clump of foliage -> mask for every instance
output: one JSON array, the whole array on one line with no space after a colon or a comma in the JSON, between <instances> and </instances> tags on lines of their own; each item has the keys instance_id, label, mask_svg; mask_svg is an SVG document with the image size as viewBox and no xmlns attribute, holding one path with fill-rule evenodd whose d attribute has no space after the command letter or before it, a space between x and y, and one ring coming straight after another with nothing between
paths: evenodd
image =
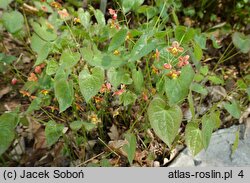
<instances>
[{"instance_id":1,"label":"clump of foliage","mask_svg":"<svg viewBox=\"0 0 250 183\"><path fill-rule=\"evenodd\" d=\"M46 146L50 148L63 141L64 145L62 152L64 156L69 156L74 159L79 158L79 153L74 153L74 149L86 149L90 139L99 139L104 147L109 140L108 130L115 123L123 127L123 137L127 143L122 147L131 166L136 154L137 142L142 141L146 148L150 141L146 131L152 129L157 137L164 142L169 155L180 144L186 144L194 156L202 150L208 148L212 132L221 126L221 109L228 111L234 118L239 119L241 112L249 101L250 91L249 85L250 81L249 74L238 80L233 91L229 91L225 97L214 103L203 113L198 105L205 101L209 94L208 86L225 85L224 78L220 75L216 75L215 70L204 63L204 54L207 49L207 42L211 42L214 48L218 50L222 47L211 32L203 32L199 29L181 25L177 15L183 5L178 1L169 1L158 0L152 1L152 6L145 4L144 0L114 2L105 15L99 10L89 6L88 11L82 8L63 5L54 0L33 1L28 5L22 1L8 1L1 1L0 7L4 9L1 18L1 31L9 33L13 39L23 44L34 59L34 65L27 76L16 71L17 75L12 83L23 82L20 92L24 99L30 102L28 107L2 114L0 118L0 153L2 157L15 138L17 126L28 126L27 119L31 118L45 127ZM232 37L233 43L240 53L248 53L250 49L250 36L239 32L233 32ZM5 67L12 64L18 58L1 52L0 59L0 72L6 71ZM230 99L231 93L242 91L247 97L242 100ZM220 58L215 68L233 56L226 50ZM190 119L184 119L184 106L188 106L191 115ZM191 9L184 9L184 13L192 15ZM144 140L138 138L138 133L144 133ZM116 148L110 154L116 154ZM202 1L205 7L208 2ZM112 155L106 154L107 159Z\"/></svg>"}]
</instances>

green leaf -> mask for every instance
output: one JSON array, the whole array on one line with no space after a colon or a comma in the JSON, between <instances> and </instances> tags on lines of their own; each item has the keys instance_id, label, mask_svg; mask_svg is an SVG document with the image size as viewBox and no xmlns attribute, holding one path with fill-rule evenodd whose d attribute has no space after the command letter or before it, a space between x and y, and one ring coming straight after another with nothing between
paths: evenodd
<instances>
[{"instance_id":1,"label":"green leaf","mask_svg":"<svg viewBox=\"0 0 250 183\"><path fill-rule=\"evenodd\" d=\"M207 149L209 145L213 130L216 128L216 124L215 120L216 117L217 116L209 114L211 115L204 115L202 118L202 139L204 148Z\"/></svg>"},{"instance_id":2,"label":"green leaf","mask_svg":"<svg viewBox=\"0 0 250 183\"><path fill-rule=\"evenodd\" d=\"M202 59L203 52L202 51L201 46L200 48L199 44L195 43L193 43L194 51L194 55L196 60L199 61Z\"/></svg>"},{"instance_id":3,"label":"green leaf","mask_svg":"<svg viewBox=\"0 0 250 183\"><path fill-rule=\"evenodd\" d=\"M165 85L165 91L167 95L170 105L175 104L185 99L189 92L189 88L193 80L195 74L191 66L189 65L187 65L182 68L181 75L176 79L172 79L166 78Z\"/></svg>"},{"instance_id":4,"label":"green leaf","mask_svg":"<svg viewBox=\"0 0 250 183\"><path fill-rule=\"evenodd\" d=\"M139 40L136 43L131 52L129 62L133 62L137 60L138 60L144 56L146 56L148 54L157 47L157 42L154 40L149 41L148 39L148 35L145 35L141 36Z\"/></svg>"},{"instance_id":5,"label":"green leaf","mask_svg":"<svg viewBox=\"0 0 250 183\"><path fill-rule=\"evenodd\" d=\"M112 68L108 70L107 74L109 82L111 83L114 88L118 88L116 87L121 84L125 84L128 85L132 83L134 81L131 78L129 73L121 69L119 70L114 69L116 68Z\"/></svg>"},{"instance_id":6,"label":"green leaf","mask_svg":"<svg viewBox=\"0 0 250 183\"><path fill-rule=\"evenodd\" d=\"M203 86L200 84L196 83L192 83L190 87L191 90L201 94L205 96L208 94L208 90Z\"/></svg>"},{"instance_id":7,"label":"green leaf","mask_svg":"<svg viewBox=\"0 0 250 183\"><path fill-rule=\"evenodd\" d=\"M136 0L122 0L122 9L124 13L126 13L131 10L134 5L135 1Z\"/></svg>"},{"instance_id":8,"label":"green leaf","mask_svg":"<svg viewBox=\"0 0 250 183\"><path fill-rule=\"evenodd\" d=\"M242 53L248 53L250 50L250 35L243 35L245 34L238 32L234 32L236 33L233 33L232 37L233 43L237 49L238 48Z\"/></svg>"},{"instance_id":9,"label":"green leaf","mask_svg":"<svg viewBox=\"0 0 250 183\"><path fill-rule=\"evenodd\" d=\"M151 125L154 131L161 140L162 140L170 147L175 138L178 134L183 115L181 110L179 106L175 105L171 107L168 107L166 101L162 98L158 96L153 99L149 105L147 113Z\"/></svg>"},{"instance_id":10,"label":"green leaf","mask_svg":"<svg viewBox=\"0 0 250 183\"><path fill-rule=\"evenodd\" d=\"M208 76L208 80L210 80L213 84L217 85L222 84L223 85L224 84L224 80L223 80L217 76Z\"/></svg>"},{"instance_id":11,"label":"green leaf","mask_svg":"<svg viewBox=\"0 0 250 183\"><path fill-rule=\"evenodd\" d=\"M240 130L236 131L235 138L234 142L231 147L231 158L233 156L238 147L239 143L239 131Z\"/></svg>"},{"instance_id":12,"label":"green leaf","mask_svg":"<svg viewBox=\"0 0 250 183\"><path fill-rule=\"evenodd\" d=\"M10 12L4 12L2 16L3 24L5 28L6 28L8 32L13 33L15 33L22 29L24 25L24 20L23 16L20 12L16 11L12 11Z\"/></svg>"},{"instance_id":13,"label":"green leaf","mask_svg":"<svg viewBox=\"0 0 250 183\"><path fill-rule=\"evenodd\" d=\"M248 86L244 81L243 79L238 79L237 82L237 86L241 89L246 90Z\"/></svg>"},{"instance_id":14,"label":"green leaf","mask_svg":"<svg viewBox=\"0 0 250 183\"><path fill-rule=\"evenodd\" d=\"M51 50L51 45L48 41L48 43L44 43L46 44L39 50L36 62L35 61L35 66L40 65L48 56Z\"/></svg>"},{"instance_id":15,"label":"green leaf","mask_svg":"<svg viewBox=\"0 0 250 183\"><path fill-rule=\"evenodd\" d=\"M134 0L134 3L132 9L135 10L136 10L143 4L144 0Z\"/></svg>"},{"instance_id":16,"label":"green leaf","mask_svg":"<svg viewBox=\"0 0 250 183\"><path fill-rule=\"evenodd\" d=\"M92 74L86 69L82 70L79 75L79 82L80 90L83 96L87 103L89 102L91 98L97 94L101 88L101 87L104 82L104 71L103 69L99 67L96 67L92 69Z\"/></svg>"},{"instance_id":17,"label":"green leaf","mask_svg":"<svg viewBox=\"0 0 250 183\"><path fill-rule=\"evenodd\" d=\"M194 81L199 82L201 82L204 78L204 76L200 74L196 73L198 74L195 74L194 79Z\"/></svg>"},{"instance_id":18,"label":"green leaf","mask_svg":"<svg viewBox=\"0 0 250 183\"><path fill-rule=\"evenodd\" d=\"M78 16L82 25L83 25L85 29L88 29L90 25L90 21L91 19L90 13L87 11L85 11L81 8L79 8L78 11Z\"/></svg>"},{"instance_id":19,"label":"green leaf","mask_svg":"<svg viewBox=\"0 0 250 183\"><path fill-rule=\"evenodd\" d=\"M106 24L104 15L101 11L97 9L98 10L94 10L94 14L98 24L99 25L102 27L106 25L104 24Z\"/></svg>"},{"instance_id":20,"label":"green leaf","mask_svg":"<svg viewBox=\"0 0 250 183\"><path fill-rule=\"evenodd\" d=\"M196 34L194 38L195 41L198 45L199 43L200 48L204 50L206 49L206 36L204 34L198 35Z\"/></svg>"},{"instance_id":21,"label":"green leaf","mask_svg":"<svg viewBox=\"0 0 250 183\"><path fill-rule=\"evenodd\" d=\"M200 68L200 73L205 76L208 74L209 70L208 66L207 65Z\"/></svg>"},{"instance_id":22,"label":"green leaf","mask_svg":"<svg viewBox=\"0 0 250 183\"><path fill-rule=\"evenodd\" d=\"M112 166L109 161L109 160L105 158L106 159L102 159L100 162L101 167L112 167Z\"/></svg>"},{"instance_id":23,"label":"green leaf","mask_svg":"<svg viewBox=\"0 0 250 183\"><path fill-rule=\"evenodd\" d=\"M194 38L195 34L195 30L192 28L190 28L182 26L177 26L175 29L175 37L177 40L178 41L182 44L185 43L187 43Z\"/></svg>"},{"instance_id":24,"label":"green leaf","mask_svg":"<svg viewBox=\"0 0 250 183\"><path fill-rule=\"evenodd\" d=\"M84 125L84 128L87 130L85 131L90 131L96 127L96 126L95 124L83 121L75 121L71 123L70 122L70 127L73 131L77 131L83 127Z\"/></svg>"},{"instance_id":25,"label":"green leaf","mask_svg":"<svg viewBox=\"0 0 250 183\"><path fill-rule=\"evenodd\" d=\"M15 129L19 121L19 117L17 113L10 112L12 113L5 113L0 116L0 156L8 149L15 137L16 131L15 133Z\"/></svg>"},{"instance_id":26,"label":"green leaf","mask_svg":"<svg viewBox=\"0 0 250 183\"><path fill-rule=\"evenodd\" d=\"M129 144L127 144L123 146L123 150L127 153L127 157L130 164L131 166L132 164L135 156L136 148L136 136L133 134L125 134L125 137L128 143Z\"/></svg>"},{"instance_id":27,"label":"green leaf","mask_svg":"<svg viewBox=\"0 0 250 183\"><path fill-rule=\"evenodd\" d=\"M0 8L5 9L7 9L8 5L14 0L0 0Z\"/></svg>"},{"instance_id":28,"label":"green leaf","mask_svg":"<svg viewBox=\"0 0 250 183\"><path fill-rule=\"evenodd\" d=\"M36 22L32 22L32 25L35 33L42 39L46 41L54 41L57 37L56 31L54 29L52 30L53 29L48 29L46 22L47 21L42 19L40 24Z\"/></svg>"},{"instance_id":29,"label":"green leaf","mask_svg":"<svg viewBox=\"0 0 250 183\"><path fill-rule=\"evenodd\" d=\"M93 62L97 61L96 62L96 63L99 62L99 63L95 65L101 67L104 69L108 69L112 67L117 68L124 64L124 63L123 59L119 56L116 56L112 54L103 54L100 61L100 58L96 57L94 57Z\"/></svg>"},{"instance_id":30,"label":"green leaf","mask_svg":"<svg viewBox=\"0 0 250 183\"><path fill-rule=\"evenodd\" d=\"M66 111L65 110L69 107L70 107L73 101L74 94L73 88L73 84L72 80L68 81L68 76L62 68L60 68L57 72L55 78L54 84L55 96L57 99L59 103L60 112Z\"/></svg>"},{"instance_id":31,"label":"green leaf","mask_svg":"<svg viewBox=\"0 0 250 183\"><path fill-rule=\"evenodd\" d=\"M123 103L124 106L131 105L129 104L134 104L137 98L137 96L133 93L129 91L125 92L120 96L120 103Z\"/></svg>"},{"instance_id":32,"label":"green leaf","mask_svg":"<svg viewBox=\"0 0 250 183\"><path fill-rule=\"evenodd\" d=\"M108 51L110 51L110 52L120 47L124 42L126 38L127 34L127 30L125 29L121 29L120 31L115 34L111 41L109 46Z\"/></svg>"},{"instance_id":33,"label":"green leaf","mask_svg":"<svg viewBox=\"0 0 250 183\"><path fill-rule=\"evenodd\" d=\"M218 42L214 36L215 35L211 35L210 39L212 40L213 47L217 49L221 48L221 47Z\"/></svg>"},{"instance_id":34,"label":"green leaf","mask_svg":"<svg viewBox=\"0 0 250 183\"><path fill-rule=\"evenodd\" d=\"M46 73L47 75L51 75L55 74L58 69L59 66L57 61L53 60L49 60L48 62L47 60Z\"/></svg>"},{"instance_id":35,"label":"green leaf","mask_svg":"<svg viewBox=\"0 0 250 183\"><path fill-rule=\"evenodd\" d=\"M39 110L41 106L42 100L40 97L38 97L34 99L29 106L26 112L26 114L28 114L36 110Z\"/></svg>"},{"instance_id":36,"label":"green leaf","mask_svg":"<svg viewBox=\"0 0 250 183\"><path fill-rule=\"evenodd\" d=\"M111 67L117 68L125 64L125 61L119 56L113 55L113 53L105 53L101 52L97 49L95 45L90 45L90 46L82 48L81 47L81 52L83 56L84 60L86 60L89 65L97 67L100 67L104 69L108 69L113 68Z\"/></svg>"},{"instance_id":37,"label":"green leaf","mask_svg":"<svg viewBox=\"0 0 250 183\"><path fill-rule=\"evenodd\" d=\"M139 94L140 94L143 88L144 84L144 77L142 72L140 68L139 67L138 71L135 69L132 70L132 77L134 84L135 91Z\"/></svg>"},{"instance_id":38,"label":"green leaf","mask_svg":"<svg viewBox=\"0 0 250 183\"><path fill-rule=\"evenodd\" d=\"M231 115L235 118L238 119L241 117L241 111L239 103L235 100L234 100L230 103L226 102L224 105L224 107L230 114Z\"/></svg>"},{"instance_id":39,"label":"green leaf","mask_svg":"<svg viewBox=\"0 0 250 183\"><path fill-rule=\"evenodd\" d=\"M248 95L248 100L250 100L250 85L246 90L246 92Z\"/></svg>"},{"instance_id":40,"label":"green leaf","mask_svg":"<svg viewBox=\"0 0 250 183\"><path fill-rule=\"evenodd\" d=\"M72 52L68 50L67 50L63 51L63 52L60 58L60 62L59 62L62 68L71 68L77 64L77 63L80 59L80 53L76 52Z\"/></svg>"},{"instance_id":41,"label":"green leaf","mask_svg":"<svg viewBox=\"0 0 250 183\"><path fill-rule=\"evenodd\" d=\"M57 142L58 140L63 134L64 125L62 124L58 124L54 121L50 120L52 121L50 121L46 124L45 131L46 142L48 146L51 146Z\"/></svg>"},{"instance_id":42,"label":"green leaf","mask_svg":"<svg viewBox=\"0 0 250 183\"><path fill-rule=\"evenodd\" d=\"M32 50L36 52L38 54L37 59L35 65L38 65L42 63L48 56L51 50L51 43L45 41L41 39L38 35L34 34L33 34L31 38L31 46Z\"/></svg>"},{"instance_id":43,"label":"green leaf","mask_svg":"<svg viewBox=\"0 0 250 183\"><path fill-rule=\"evenodd\" d=\"M199 128L198 124L193 122L191 122L187 124L185 131L185 141L187 146L191 152L193 156L197 155L203 148L202 133L200 129Z\"/></svg>"},{"instance_id":44,"label":"green leaf","mask_svg":"<svg viewBox=\"0 0 250 183\"><path fill-rule=\"evenodd\" d=\"M148 18L146 19L150 19L155 16L158 12L158 11L157 7L150 6L144 5L140 6L137 10L136 8L137 13L142 13Z\"/></svg>"}]
</instances>

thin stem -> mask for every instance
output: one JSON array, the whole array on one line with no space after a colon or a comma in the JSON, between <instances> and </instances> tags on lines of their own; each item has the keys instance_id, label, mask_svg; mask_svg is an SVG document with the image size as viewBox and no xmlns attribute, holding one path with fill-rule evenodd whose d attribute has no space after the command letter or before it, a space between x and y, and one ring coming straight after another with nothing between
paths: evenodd
<instances>
[{"instance_id":1,"label":"thin stem","mask_svg":"<svg viewBox=\"0 0 250 183\"><path fill-rule=\"evenodd\" d=\"M160 18L162 15L163 11L165 8L167 1L165 1L162 9L159 16L158 17L156 22L153 28L153 31L155 29L157 25L160 20Z\"/></svg>"}]
</instances>

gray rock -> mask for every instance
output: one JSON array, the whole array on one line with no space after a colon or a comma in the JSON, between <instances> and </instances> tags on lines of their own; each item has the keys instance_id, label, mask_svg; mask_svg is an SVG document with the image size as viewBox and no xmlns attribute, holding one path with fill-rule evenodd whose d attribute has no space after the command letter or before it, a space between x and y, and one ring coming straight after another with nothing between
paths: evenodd
<instances>
[{"instance_id":1,"label":"gray rock","mask_svg":"<svg viewBox=\"0 0 250 183\"><path fill-rule=\"evenodd\" d=\"M194 157L193 158L191 154L187 148L182 151L174 161L170 165L170 167L192 167L199 166L197 167L218 166L216 167L225 166L250 166L250 142L248 138L244 139L239 140L238 148L232 156L232 152L231 148L233 143L234 143L236 130L241 130L239 129L243 126L239 126L232 126L231 128L219 130L212 135L209 147L206 151L204 150Z\"/></svg>"}]
</instances>

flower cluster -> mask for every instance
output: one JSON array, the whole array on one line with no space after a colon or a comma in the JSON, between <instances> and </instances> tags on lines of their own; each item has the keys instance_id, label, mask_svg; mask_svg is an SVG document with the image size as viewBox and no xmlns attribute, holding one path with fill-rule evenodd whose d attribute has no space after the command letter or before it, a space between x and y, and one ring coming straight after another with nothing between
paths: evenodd
<instances>
[{"instance_id":1,"label":"flower cluster","mask_svg":"<svg viewBox=\"0 0 250 183\"><path fill-rule=\"evenodd\" d=\"M115 28L119 30L120 28L119 24L117 20L117 11L112 9L111 7L109 10L108 8L109 12L109 13L112 17L112 19L110 23L111 24L111 28Z\"/></svg>"},{"instance_id":2,"label":"flower cluster","mask_svg":"<svg viewBox=\"0 0 250 183\"><path fill-rule=\"evenodd\" d=\"M181 69L184 66L189 64L189 61L188 61L190 57L189 55L185 55L183 56L179 54L182 53L183 55L184 49L184 48L180 46L180 43L176 41L174 41L170 47L166 49L166 50L174 56L174 58L178 59L178 63L176 65L172 65L172 61L167 62L169 63L164 63L163 66L164 69L169 70L168 74L166 75L168 76L174 79L175 79L180 75L181 71L177 69ZM155 60L159 60L160 56L160 53L157 48L154 56L157 59ZM153 67L153 72L156 73L155 71L156 69L157 68Z\"/></svg>"}]
</instances>

